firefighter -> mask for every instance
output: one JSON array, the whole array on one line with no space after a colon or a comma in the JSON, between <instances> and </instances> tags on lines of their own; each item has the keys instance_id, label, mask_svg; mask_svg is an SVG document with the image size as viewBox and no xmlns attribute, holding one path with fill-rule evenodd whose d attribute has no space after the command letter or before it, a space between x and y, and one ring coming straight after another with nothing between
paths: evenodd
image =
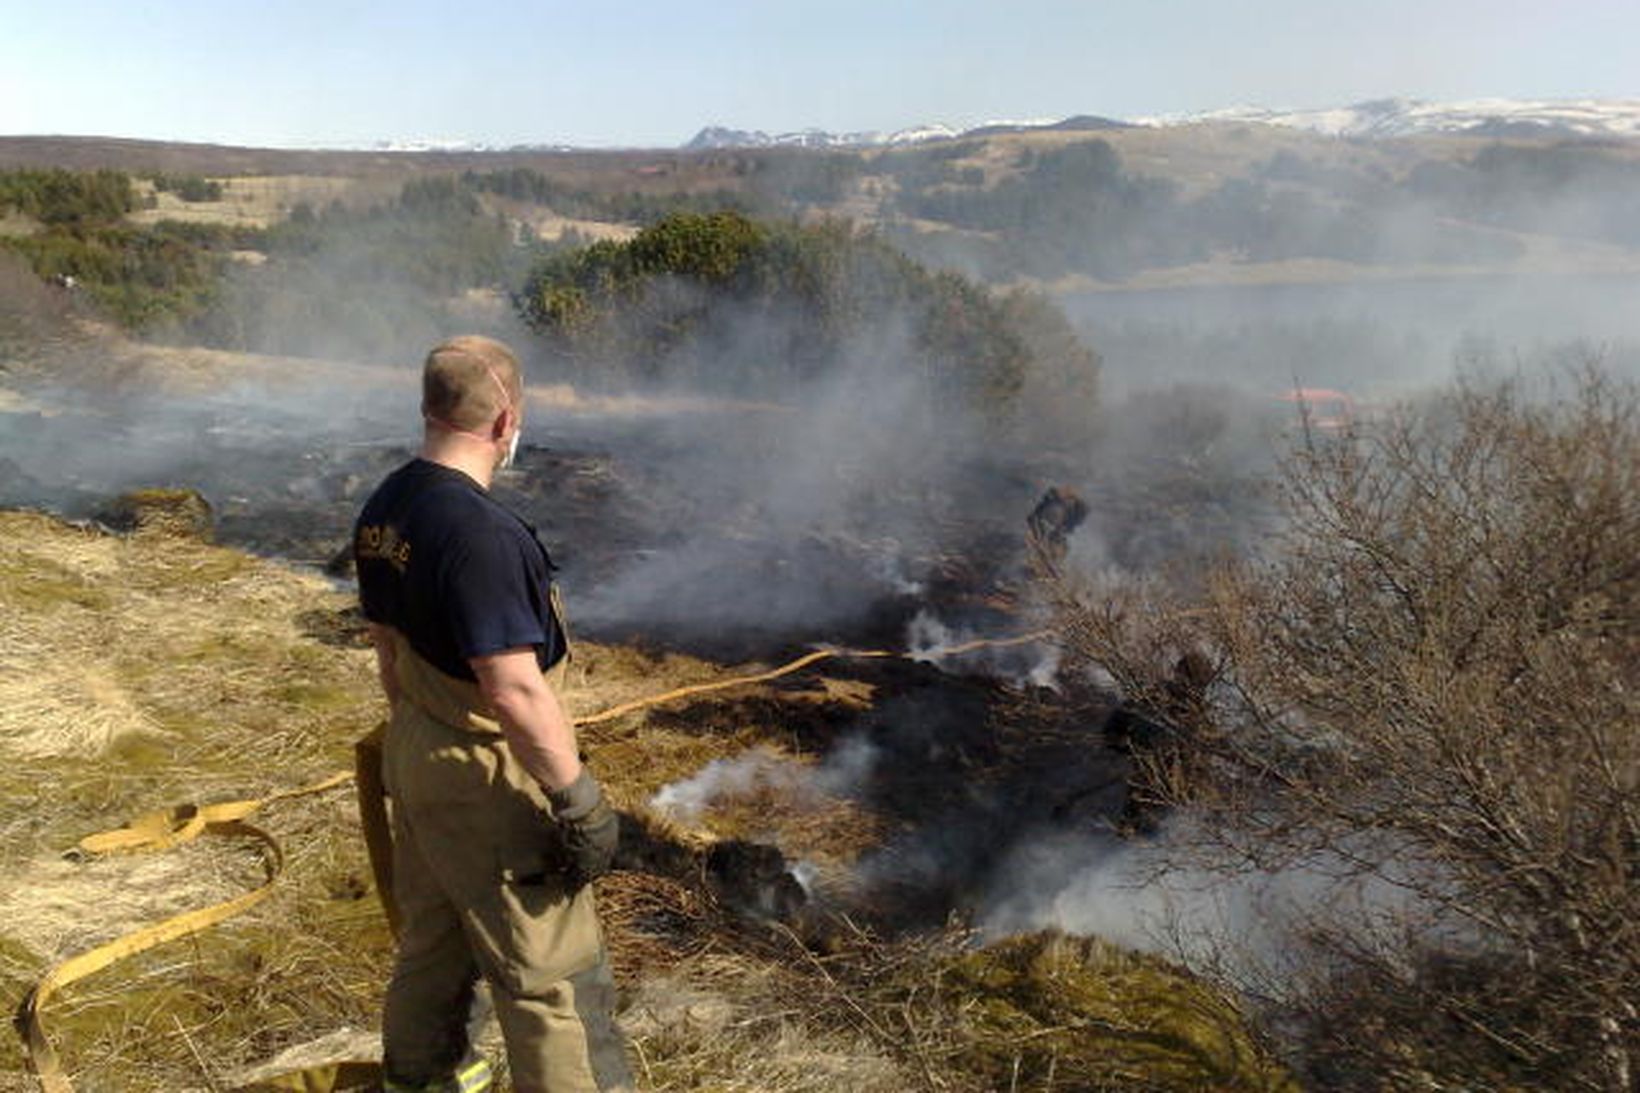
<instances>
[{"instance_id":1,"label":"firefighter","mask_svg":"<svg viewBox=\"0 0 1640 1093\"><path fill-rule=\"evenodd\" d=\"M395 964L386 995L383 1023L385 1089L475 1092L490 1085L489 1065L474 1051L469 1024L480 982L486 983L503 1036L513 1085L522 1093L577 1093L632 1088L622 1041L612 1021L614 990L590 881L610 867L619 823L578 753L573 728L546 673L568 657L567 638L551 585L552 562L530 526L488 495L492 476L515 455L523 414L523 386L517 359L500 341L468 335L434 347L423 369L424 440L420 455L389 475L370 497L357 520L353 544L361 598L390 712L381 771L392 806L393 895L400 924Z\"/></svg>"},{"instance_id":2,"label":"firefighter","mask_svg":"<svg viewBox=\"0 0 1640 1093\"><path fill-rule=\"evenodd\" d=\"M1160 686L1155 707L1121 703L1107 717L1103 730L1108 746L1129 756L1132 763L1124 804L1116 827L1124 834L1155 835L1168 809L1191 794L1199 775L1196 753L1200 735L1208 725L1209 712L1208 691L1218 677L1218 669L1200 649L1190 649L1178 658L1171 674Z\"/></svg>"},{"instance_id":3,"label":"firefighter","mask_svg":"<svg viewBox=\"0 0 1640 1093\"><path fill-rule=\"evenodd\" d=\"M1052 486L1044 493L1027 519L1028 544L1033 551L1037 563L1050 573L1057 573L1068 552L1068 538L1085 520L1089 512L1086 502L1070 488Z\"/></svg>"}]
</instances>

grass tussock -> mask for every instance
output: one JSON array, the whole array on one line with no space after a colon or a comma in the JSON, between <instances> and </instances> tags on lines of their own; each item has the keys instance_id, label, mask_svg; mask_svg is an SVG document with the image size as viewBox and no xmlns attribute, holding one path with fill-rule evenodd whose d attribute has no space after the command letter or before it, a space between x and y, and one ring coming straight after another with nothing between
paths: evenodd
<instances>
[{"instance_id":1,"label":"grass tussock","mask_svg":"<svg viewBox=\"0 0 1640 1093\"><path fill-rule=\"evenodd\" d=\"M1189 1089L1291 1091L1298 1088L1249 1035L1242 1015L1229 1001L1160 960L1121 951L1101 941L1041 933L1011 938L939 962L938 991L959 1001L952 1030L957 1066L990 1082L993 1088L1155 1090Z\"/></svg>"},{"instance_id":2,"label":"grass tussock","mask_svg":"<svg viewBox=\"0 0 1640 1093\"><path fill-rule=\"evenodd\" d=\"M791 929L742 919L720 904L700 870L701 851L716 840L757 835L844 877L853 858L882 836L875 818L856 803L798 787L844 716L873 700L868 688L809 676L587 727L581 742L615 798L638 811L655 842L684 848L662 869L614 874L599 884L636 1070L646 1090L803 1091L1281 1088L1228 1005L1166 966L1067 941L977 949L963 936L883 942L838 916ZM349 615L350 597L321 579L152 527L122 537L28 513L0 513L0 996L11 1006L51 963L141 925L248 890L262 875L257 849L244 841L209 838L157 855L68 860L62 854L81 837L170 804L260 797L311 782L351 764L351 743L380 717L371 656ZM253 819L284 845L285 873L271 896L246 914L202 935L156 948L65 989L46 1009L46 1026L79 1089L228 1088L286 1058L291 1064L370 1052L392 951L374 892L347 789L270 804ZM582 644L570 704L579 713L737 672L691 658ZM684 825L642 807L662 786L694 777L708 762L742 760L752 748L770 771ZM0 1040L0 1090L32 1088L17 1040ZM1145 1076L1138 1084L1112 1085L1113 1076Z\"/></svg>"}]
</instances>

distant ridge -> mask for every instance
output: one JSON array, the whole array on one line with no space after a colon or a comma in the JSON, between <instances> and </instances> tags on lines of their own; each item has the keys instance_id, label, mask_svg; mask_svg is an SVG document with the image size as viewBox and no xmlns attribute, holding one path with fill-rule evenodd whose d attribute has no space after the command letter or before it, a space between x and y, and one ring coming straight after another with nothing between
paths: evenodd
<instances>
[{"instance_id":1,"label":"distant ridge","mask_svg":"<svg viewBox=\"0 0 1640 1093\"><path fill-rule=\"evenodd\" d=\"M960 136L967 137L978 137L1032 131L1050 132L1101 131L1134 128L1132 123L1106 117L1085 114L1073 116L1057 122L1047 123L993 123L965 131Z\"/></svg>"},{"instance_id":2,"label":"distant ridge","mask_svg":"<svg viewBox=\"0 0 1640 1093\"><path fill-rule=\"evenodd\" d=\"M836 134L813 128L773 135L759 130L745 130L719 126L707 126L682 146L686 150L732 148L798 147L803 148L858 148L921 143L932 140L952 139L960 135L957 131L942 125L931 125L889 133L871 131Z\"/></svg>"},{"instance_id":3,"label":"distant ridge","mask_svg":"<svg viewBox=\"0 0 1640 1093\"><path fill-rule=\"evenodd\" d=\"M1058 120L998 121L960 130L938 123L887 133L872 131L835 134L814 128L778 134L719 126L705 127L682 147L687 149L795 147L808 148L865 148L909 145L935 141L1031 132L1115 130L1136 127L1168 127L1192 124L1263 124L1352 138L1388 138L1440 134L1491 138L1549 136L1600 138L1640 138L1640 100L1534 100L1482 99L1443 103L1388 97L1342 107L1305 110L1280 110L1251 106L1238 106L1202 112L1165 114L1123 120L1084 114Z\"/></svg>"},{"instance_id":4,"label":"distant ridge","mask_svg":"<svg viewBox=\"0 0 1640 1093\"><path fill-rule=\"evenodd\" d=\"M1640 138L1640 100L1538 100L1482 99L1440 103L1413 99L1390 98L1363 102L1343 107L1308 110L1274 110L1261 107L1241 106L1196 113L1170 114L1134 119L1139 124L1154 126L1220 123L1264 124L1307 130L1340 137L1385 138L1439 134L1484 137L1558 136L1596 138Z\"/></svg>"},{"instance_id":5,"label":"distant ridge","mask_svg":"<svg viewBox=\"0 0 1640 1093\"><path fill-rule=\"evenodd\" d=\"M568 152L577 150L574 146L565 144L518 143L504 144L462 140L428 138L381 141L360 145L342 143L332 146L337 150L375 151L394 153L424 153L431 152L454 153L510 152L526 153L545 152Z\"/></svg>"},{"instance_id":6,"label":"distant ridge","mask_svg":"<svg viewBox=\"0 0 1640 1093\"><path fill-rule=\"evenodd\" d=\"M1131 123L1090 115L1078 115L1061 120L996 121L961 130L942 124L929 124L887 133L868 131L836 134L813 128L779 134L708 125L682 146L686 150L785 147L818 148L863 148L901 146L937 141L1036 131L1084 131L1127 128Z\"/></svg>"},{"instance_id":7,"label":"distant ridge","mask_svg":"<svg viewBox=\"0 0 1640 1093\"><path fill-rule=\"evenodd\" d=\"M838 133L812 128L774 134L718 125L706 126L680 147L686 151L737 148L861 149L909 146L932 142L1033 133L1114 131L1194 125L1266 125L1350 139L1386 139L1434 135L1495 139L1526 138L1640 140L1640 99L1521 100L1497 98L1444 102L1389 97L1338 107L1292 110L1247 106L1119 119L1082 113L1059 119L997 120L962 129L936 123L887 132L867 131ZM652 155L668 149L653 146L593 147L568 144L425 138L288 144L266 147L125 137L17 134L0 136L0 167L45 164L91 167L116 162L147 170L188 170L191 162L229 162L218 170L254 170L254 165L282 155L294 162L305 156L342 155L386 157L528 157L574 154Z\"/></svg>"}]
</instances>

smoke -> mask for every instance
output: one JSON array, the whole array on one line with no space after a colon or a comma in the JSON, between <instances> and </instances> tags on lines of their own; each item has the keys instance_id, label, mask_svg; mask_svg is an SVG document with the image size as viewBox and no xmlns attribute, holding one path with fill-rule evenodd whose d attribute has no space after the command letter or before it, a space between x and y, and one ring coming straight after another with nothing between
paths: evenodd
<instances>
[{"instance_id":1,"label":"smoke","mask_svg":"<svg viewBox=\"0 0 1640 1093\"><path fill-rule=\"evenodd\" d=\"M1224 154L1210 175L1153 146L1154 134L1117 134L1055 150L959 143L877 157L868 168L895 177L891 209L911 219L892 223L895 241L925 261L1001 283L1031 276L1064 287L1058 298L1103 360L1101 383L1108 402L1148 389L1203 383L1266 400L1295 384L1340 388L1363 400L1393 399L1451 379L1455 365L1469 366L1468 340L1492 339L1505 368L1578 339L1633 358L1640 322L1632 306L1640 231L1640 168L1626 148L1593 142L1348 142L1245 127L1175 136L1182 150L1211 142Z\"/></svg>"},{"instance_id":2,"label":"smoke","mask_svg":"<svg viewBox=\"0 0 1640 1093\"><path fill-rule=\"evenodd\" d=\"M1188 814L1175 814L1151 838L1127 840L1111 832L1046 831L1018 843L989 879L976 919L990 937L1046 928L1100 937L1131 949L1160 954L1259 994L1281 989L1306 959L1305 938L1312 930L1344 927L1349 935L1360 939L1434 929L1433 906L1412 891L1429 883L1399 884L1392 850L1359 839L1354 863L1336 854L1313 854L1275 870L1249 871L1228 858L1204 851ZM1377 860L1383 872L1364 872L1360 860Z\"/></svg>"},{"instance_id":3,"label":"smoke","mask_svg":"<svg viewBox=\"0 0 1640 1093\"><path fill-rule=\"evenodd\" d=\"M778 645L877 638L938 666L1039 687L1060 682L1051 644L948 655L969 638L1022 629L1018 615L985 602L1000 588L1021 604L1023 519L1047 485L1072 487L1090 503L1089 521L1069 539L1068 567L1142 574L1217 550L1255 550L1271 516L1261 486L1296 415L1278 396L1296 383L1346 390L1366 409L1448 378L1455 369L1512 369L1594 352L1620 373L1640 375L1633 219L1608 216L1634 197L1627 176L1608 175L1540 202L1471 210L1482 226L1453 239L1433 230L1427 210L1468 191L1373 182L1371 171L1274 160L1249 171L1261 188L1124 204L1117 259L1154 261L1181 286L1203 272L1202 240L1253 227L1218 275L1263 262L1295 283L1065 292L1059 297L1101 357L1102 406L1074 406L1097 439L1073 450L1028 422L1003 442L980 413L941 398L913 362L915 317L901 312L858 334L813 374L793 366L798 316L751 308L729 313L689 360L655 368L716 403L686 412L629 413L560 405L531 411L519 473L503 477L497 492L537 524L559 563L571 614L584 633L681 641L713 651L765 655ZM207 336L225 347L302 353L307 360L89 343L52 362L52 380L5 378L21 394L0 404L0 502L42 504L89 516L113 493L139 485L195 486L215 504L227 541L316 562L335 552L367 491L417 444L416 362L433 341L477 328L530 347L498 293L470 291L491 272L448 274L435 258L416 277L376 277L370 270L384 254L421 256L430 235L397 236L420 215L449 228L449 256L499 238L501 265L517 256L509 234L455 206L334 218L324 247L236 272ZM1008 817L1027 788L1012 786L922 815L924 837L903 842L880 866L985 888L989 923L1055 922L1139 941L1143 920L1213 911L1240 932L1257 929L1255 905L1275 892L1315 899L1302 874L1270 879L1263 891L1124 884L1149 870L1151 849L1101 836L1035 835ZM950 753L981 750L970 711L934 711L896 706L817 766L757 753L705 771L655 803L685 816L761 786L792 794L851 794L880 780L883 755L936 768ZM0 332L49 341L61 301L8 261L0 262ZM669 281L632 320L636 337L664 329L701 303L694 288ZM998 255L956 249L1008 231L947 232L941 260L998 273ZM853 167L832 159L823 178L785 178L788 191L836 196L852 185ZM925 179L932 194L967 184L953 163ZM607 380L614 395L657 396L638 375ZM1534 249L1504 263L1487 237L1505 235ZM994 883L982 881L1008 847L1025 844ZM1295 187L1317 198L1306 205L1264 201ZM1330 206L1372 205L1372 218L1339 219ZM538 361L533 380L564 381Z\"/></svg>"},{"instance_id":4,"label":"smoke","mask_svg":"<svg viewBox=\"0 0 1640 1093\"><path fill-rule=\"evenodd\" d=\"M647 550L608 582L586 590L577 603L578 616L599 632L645 631L719 649L736 637L757 642L842 640L861 634L877 610L920 596L939 561L961 550L976 528L1021 523L1034 498L1030 484L987 496L985 425L960 407L934 402L925 377L914 370L909 320L896 317L850 341L824 375L789 385L775 405L712 416L692 430L672 430L656 489L674 499L680 514L665 542ZM754 370L759 354L788 337L769 330L798 318L761 314L737 330L745 336L712 347L725 375ZM986 500L964 515L959 505Z\"/></svg>"},{"instance_id":5,"label":"smoke","mask_svg":"<svg viewBox=\"0 0 1640 1093\"><path fill-rule=\"evenodd\" d=\"M1129 948L1154 952L1165 951L1181 934L1194 945L1210 946L1229 934L1245 940L1261 953L1270 953L1269 917L1256 913L1265 879L1251 884L1180 869L1163 844L1125 839L1116 834L1045 831L1015 847L990 880L981 903L981 928L993 936L1051 927L1071 933L1096 935ZM1190 955L1205 957L1205 949Z\"/></svg>"},{"instance_id":6,"label":"smoke","mask_svg":"<svg viewBox=\"0 0 1640 1093\"><path fill-rule=\"evenodd\" d=\"M477 287L501 280L528 252L512 229L457 192L422 183L392 197L393 182L310 183L286 191L288 200L347 192L352 208L335 201L317 214L300 203L285 220L240 245L262 246L265 261L229 263L201 313L170 321L143 343L71 317L92 310L90 290L39 300L20 290L11 264L0 267L0 382L26 391L31 413L8 414L0 430L0 457L9 473L0 480L0 503L40 505L78 516L92 515L111 494L139 486L165 485L198 489L213 503L226 541L307 561L322 561L338 549L364 492L420 442L415 373L429 346L455 333L484 332L523 343L523 329L502 293ZM11 312L25 305L35 322L13 339ZM76 296L74 308L46 306Z\"/></svg>"},{"instance_id":7,"label":"smoke","mask_svg":"<svg viewBox=\"0 0 1640 1093\"><path fill-rule=\"evenodd\" d=\"M1071 541L1071 566L1083 572L1114 568L1138 574L1187 567L1193 558L1258 551L1276 519L1266 487L1281 457L1301 435L1301 408L1285 397L1294 386L1334 388L1350 398L1355 416L1365 420L1450 383L1456 377L1550 374L1593 362L1614 375L1640 379L1640 314L1630 307L1638 275L1560 276L1547 273L1533 276L1206 287L1070 294L1062 298L1086 339L1101 350L1104 428L1074 480L1093 510L1086 525Z\"/></svg>"},{"instance_id":8,"label":"smoke","mask_svg":"<svg viewBox=\"0 0 1640 1093\"><path fill-rule=\"evenodd\" d=\"M6 487L5 502L40 504L77 513L119 491L139 486L169 485L199 488L221 507L261 504L273 497L318 509L334 500L332 487L324 481L336 461L351 462L357 474L363 449L347 450L353 444L410 443L415 432L393 404L414 405L408 372L398 379L338 364L315 367L304 362L249 358L187 363L179 351L153 350L135 364L131 378L93 385L100 376L93 372L84 385L67 386L60 380L27 386L27 410L7 415L7 427L0 434L0 456L16 469ZM205 379L178 383L179 371L199 367ZM221 383L231 369L244 377Z\"/></svg>"},{"instance_id":9,"label":"smoke","mask_svg":"<svg viewBox=\"0 0 1640 1093\"><path fill-rule=\"evenodd\" d=\"M1629 305L1635 289L1635 273L1565 274L1546 271L1505 275L1435 278L1384 277L1347 283L1251 284L1068 294L1061 299L1086 339L1102 352L1102 384L1113 401L1170 385L1204 385L1234 391L1239 398L1273 408L1275 396L1296 385L1338 388L1369 404L1401 398L1449 382L1461 369L1527 367L1572 352L1593 352L1627 375L1640 375L1640 317Z\"/></svg>"},{"instance_id":10,"label":"smoke","mask_svg":"<svg viewBox=\"0 0 1640 1093\"><path fill-rule=\"evenodd\" d=\"M803 375L795 316L749 307L729 313L685 360L654 369L721 400L719 409L647 417L554 409L530 416L521 471L497 489L540 527L560 563L571 610L591 635L660 637L723 653L764 652L770 642L895 640L930 599L943 625L986 630L991 619L942 601L1018 575L1021 520L1048 484L1076 488L1094 511L1070 545L1072 564L1144 571L1217 549L1250 550L1268 516L1257 491L1296 415L1278 396L1295 382L1341 388L1367 407L1465 367L1502 368L1560 353L1574 336L1629 370L1640 371L1632 273L1556 277L1553 248L1517 264L1540 275L1396 281L1430 232L1427 208L1471 193L1432 176L1415 185L1374 165L1371 148L1336 164L1320 147L1243 166L1253 191L1161 194L1122 207L1133 219L1117 236L1132 260L1181 261L1180 234L1228 232L1251 210L1290 249L1356 247L1347 261L1380 281L1064 293L1061 299L1102 357L1102 406L1061 407L1098 438L1073 450L1032 420L1005 442L974 412L935 397L911 350L913 317L900 313L857 335L820 374ZM312 246L288 246L263 266L237 268L205 335L221 346L300 352L313 361L397 361L378 370L229 355L198 369L192 392L142 377L192 367L178 349L102 401L88 394L113 378L105 365L78 367L86 383L28 392L48 414L7 413L0 446L9 473L0 500L44 504L86 516L106 494L141 484L200 487L227 518L228 541L317 561L336 549L365 490L417 442L413 364L437 338L477 328L531 347L501 295L471 286L507 277L532 256L511 230L455 192L425 185L412 196L317 215ZM769 195L813 202L844 198L865 175L887 170L911 188L969 187L967 153L955 146L926 157L789 157ZM1622 227L1622 218L1570 215L1577 201L1605 210L1627 201L1627 175L1601 167L1554 191L1543 225L1523 221L1532 203L1471 210L1496 235L1551 229L1576 243ZM636 337L676 322L699 305L698 289L669 281L632 318ZM605 375L612 394L652 395L637 376L610 377L592 360L582 371ZM1506 158L1464 171L1500 170L1529 190L1542 180ZM1328 203L1377 210L1340 236ZM1285 189L1317 197L1309 204L1247 204ZM1103 185L1122 181L1095 157L1075 166ZM1335 277L1352 269L1292 266L1293 276ZM561 383L563 372L537 363L534 379ZM1034 667L988 664L1011 678ZM942 246L987 234L952 232ZM953 558L971 564L953 581ZM261 379L240 379L244 360Z\"/></svg>"},{"instance_id":11,"label":"smoke","mask_svg":"<svg viewBox=\"0 0 1640 1093\"><path fill-rule=\"evenodd\" d=\"M939 562L963 551L976 528L1018 525L1040 486L1016 479L1001 494L983 424L964 409L932 397L927 375L912 367L911 322L893 315L852 340L823 375L747 388L772 397L762 402L696 396L694 408L678 410L680 392L626 388L626 395L534 409L527 419L520 473L502 476L496 492L537 524L564 570L562 579L573 615L591 635L627 636L640 632L725 653L763 653L772 641L850 640L899 628ZM392 365L347 364L342 344L326 359L261 356L110 341L85 345L78 359L52 362L51 377L30 383L24 412L7 413L0 450L9 470L0 503L34 504L89 517L113 494L137 486L170 485L199 488L216 507L226 541L317 563L336 553L368 488L418 443L415 380L419 351ZM790 343L797 317L746 311L710 349L721 375L766 375L771 347ZM536 363L532 380L558 379ZM529 339L512 339L527 356Z\"/></svg>"},{"instance_id":12,"label":"smoke","mask_svg":"<svg viewBox=\"0 0 1640 1093\"><path fill-rule=\"evenodd\" d=\"M878 749L860 735L842 738L820 763L807 763L767 748L754 748L736 758L712 760L691 778L662 787L649 801L651 808L680 822L696 825L713 805L726 800L773 793L787 806L801 811L820 807L826 800L851 797L865 784L879 759Z\"/></svg>"}]
</instances>

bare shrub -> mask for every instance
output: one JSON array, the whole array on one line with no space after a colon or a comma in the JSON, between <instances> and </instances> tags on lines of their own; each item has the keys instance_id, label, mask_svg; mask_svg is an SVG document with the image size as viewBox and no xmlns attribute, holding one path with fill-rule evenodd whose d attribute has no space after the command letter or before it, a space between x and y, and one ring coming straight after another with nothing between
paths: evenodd
<instances>
[{"instance_id":1,"label":"bare shrub","mask_svg":"<svg viewBox=\"0 0 1640 1093\"><path fill-rule=\"evenodd\" d=\"M1190 830L1233 852L1217 859L1256 868L1317 863L1393 885L1407 897L1393 921L1315 919L1292 942L1302 959L1284 989L1311 1075L1331 1089L1450 1082L1472 1087L1631 1089L1640 1073L1640 635L1640 393L1590 367L1537 390L1524 381L1474 382L1341 435L1312 432L1288 459L1281 482L1288 522L1268 560L1222 567L1196 604L1169 602L1166 586L1052 581L1072 653L1103 667L1130 698L1163 709L1171 664L1194 647L1208 651L1219 672L1209 702L1192 730L1190 778L1154 786L1194 810Z\"/></svg>"}]
</instances>

